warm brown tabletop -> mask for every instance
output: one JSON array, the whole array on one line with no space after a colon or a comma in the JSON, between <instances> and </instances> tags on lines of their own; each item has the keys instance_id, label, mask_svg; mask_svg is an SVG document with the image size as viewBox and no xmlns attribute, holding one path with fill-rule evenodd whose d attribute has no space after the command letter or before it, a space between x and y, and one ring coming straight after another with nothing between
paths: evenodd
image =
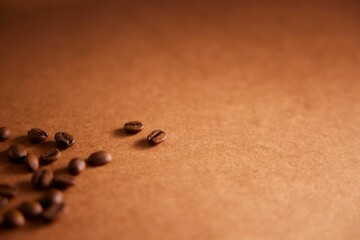
<instances>
[{"instance_id":1,"label":"warm brown tabletop","mask_svg":"<svg viewBox=\"0 0 360 240\"><path fill-rule=\"evenodd\" d=\"M102 167L90 168L77 177L77 185L64 192L69 211L57 222L49 225L33 222L18 230L0 230L0 239L32 240L47 239L86 240L105 239L140 240L185 239L204 240L273 239L360 239L360 2L356 0L320 1L184 1L107 1L39 0L25 1L1 0L0 6L0 126L9 126L13 131L12 138L0 144L0 183L12 183L20 187L21 195L0 211L1 215L24 200L37 198L43 193L33 190L29 182L31 175L23 166L10 163L5 153L11 143L21 143L38 154L53 146L53 135L59 131L68 131L76 137L75 145L62 153L61 158L49 167L54 170L64 168L72 157L85 158L98 149L112 152L113 162ZM50 135L48 143L37 145L30 144L24 135L32 127L44 128ZM168 132L168 140L155 147L149 147L144 138L155 128ZM129 120L142 120L145 124L144 131L136 135L126 135L120 129Z\"/></svg>"}]
</instances>

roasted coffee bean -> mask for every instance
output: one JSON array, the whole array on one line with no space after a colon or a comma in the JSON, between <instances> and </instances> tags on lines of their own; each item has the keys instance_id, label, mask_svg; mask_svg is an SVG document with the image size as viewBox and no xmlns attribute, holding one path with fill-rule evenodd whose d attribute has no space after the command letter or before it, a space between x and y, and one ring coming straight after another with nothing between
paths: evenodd
<instances>
[{"instance_id":1,"label":"roasted coffee bean","mask_svg":"<svg viewBox=\"0 0 360 240\"><path fill-rule=\"evenodd\" d=\"M0 127L0 142L2 142L8 139L9 137L10 139L11 134L11 130L9 128L5 127Z\"/></svg>"},{"instance_id":2,"label":"roasted coffee bean","mask_svg":"<svg viewBox=\"0 0 360 240\"><path fill-rule=\"evenodd\" d=\"M167 138L167 134L164 131L160 130L156 130L152 131L147 137L147 141L148 140L150 144L156 145L161 143Z\"/></svg>"},{"instance_id":3,"label":"roasted coffee bean","mask_svg":"<svg viewBox=\"0 0 360 240\"><path fill-rule=\"evenodd\" d=\"M0 184L0 196L6 197L7 198L11 198L16 197L19 193L19 191L17 187L7 184Z\"/></svg>"},{"instance_id":4,"label":"roasted coffee bean","mask_svg":"<svg viewBox=\"0 0 360 240\"><path fill-rule=\"evenodd\" d=\"M4 218L3 215L0 214L0 228L2 226L4 222Z\"/></svg>"},{"instance_id":5,"label":"roasted coffee bean","mask_svg":"<svg viewBox=\"0 0 360 240\"><path fill-rule=\"evenodd\" d=\"M86 164L84 160L79 158L74 158L69 162L68 169L69 173L73 175L77 175L81 173L86 167Z\"/></svg>"},{"instance_id":6,"label":"roasted coffee bean","mask_svg":"<svg viewBox=\"0 0 360 240\"><path fill-rule=\"evenodd\" d=\"M15 163L19 163L24 162L27 154L27 151L25 147L19 144L14 144L9 147L7 153L9 160Z\"/></svg>"},{"instance_id":7,"label":"roasted coffee bean","mask_svg":"<svg viewBox=\"0 0 360 240\"><path fill-rule=\"evenodd\" d=\"M87 163L91 166L100 166L108 163L113 160L111 154L105 151L98 151L90 155L87 161Z\"/></svg>"},{"instance_id":8,"label":"roasted coffee bean","mask_svg":"<svg viewBox=\"0 0 360 240\"><path fill-rule=\"evenodd\" d=\"M45 194L40 200L41 205L45 208L45 209L50 207L51 205L55 204L59 204L63 202L63 195L61 191L57 189L52 189L45 193Z\"/></svg>"},{"instance_id":9,"label":"roasted coffee bean","mask_svg":"<svg viewBox=\"0 0 360 240\"><path fill-rule=\"evenodd\" d=\"M59 149L54 148L54 149L49 150L48 152L44 153L40 156L40 160L41 164L46 165L51 163L57 160L60 155L60 153Z\"/></svg>"},{"instance_id":10,"label":"roasted coffee bean","mask_svg":"<svg viewBox=\"0 0 360 240\"><path fill-rule=\"evenodd\" d=\"M4 223L9 227L18 228L16 227L21 227L25 225L25 219L23 215L20 211L16 209L13 209L9 211L4 215Z\"/></svg>"},{"instance_id":11,"label":"roasted coffee bean","mask_svg":"<svg viewBox=\"0 0 360 240\"><path fill-rule=\"evenodd\" d=\"M51 185L53 178L53 173L50 169L46 168L40 168L40 169L36 171L33 175L31 180L34 187L35 188L39 189L43 189L48 187Z\"/></svg>"},{"instance_id":12,"label":"roasted coffee bean","mask_svg":"<svg viewBox=\"0 0 360 240\"><path fill-rule=\"evenodd\" d=\"M75 143L75 141L74 137L70 134L66 132L59 132L55 134L55 138L56 144L57 144L59 148L67 148L71 146Z\"/></svg>"},{"instance_id":13,"label":"roasted coffee bean","mask_svg":"<svg viewBox=\"0 0 360 240\"><path fill-rule=\"evenodd\" d=\"M27 135L31 142L36 143L40 143L46 140L48 136L48 135L44 130L37 128L32 128L32 129L28 131Z\"/></svg>"},{"instance_id":14,"label":"roasted coffee bean","mask_svg":"<svg viewBox=\"0 0 360 240\"><path fill-rule=\"evenodd\" d=\"M33 218L37 217L41 215L43 211L43 209L40 203L35 201L31 201L33 202L24 202L20 205L19 209L23 214L26 218Z\"/></svg>"},{"instance_id":15,"label":"roasted coffee bean","mask_svg":"<svg viewBox=\"0 0 360 240\"><path fill-rule=\"evenodd\" d=\"M55 174L52 183L55 188L61 189L65 189L69 187L74 186L76 183L75 177L71 175L67 174Z\"/></svg>"},{"instance_id":16,"label":"roasted coffee bean","mask_svg":"<svg viewBox=\"0 0 360 240\"><path fill-rule=\"evenodd\" d=\"M53 204L47 209L43 212L43 219L48 222L51 222L56 220L60 218L59 217L67 211L67 208L65 204L64 203L61 203L57 204Z\"/></svg>"},{"instance_id":17,"label":"roasted coffee bean","mask_svg":"<svg viewBox=\"0 0 360 240\"><path fill-rule=\"evenodd\" d=\"M25 163L27 168L28 168L29 171L33 172L39 169L39 158L34 154L28 153L30 154L27 154Z\"/></svg>"},{"instance_id":18,"label":"roasted coffee bean","mask_svg":"<svg viewBox=\"0 0 360 240\"><path fill-rule=\"evenodd\" d=\"M8 203L8 198L0 195L0 208L1 208L7 205Z\"/></svg>"},{"instance_id":19,"label":"roasted coffee bean","mask_svg":"<svg viewBox=\"0 0 360 240\"><path fill-rule=\"evenodd\" d=\"M144 126L144 124L142 122L138 121L133 121L125 123L124 128L126 132L133 134L137 133L143 130Z\"/></svg>"}]
</instances>

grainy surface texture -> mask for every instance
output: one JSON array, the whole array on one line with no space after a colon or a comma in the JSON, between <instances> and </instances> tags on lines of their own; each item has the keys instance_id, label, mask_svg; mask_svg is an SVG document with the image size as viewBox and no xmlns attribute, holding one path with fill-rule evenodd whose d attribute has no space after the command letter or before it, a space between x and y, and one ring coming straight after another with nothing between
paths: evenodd
<instances>
[{"instance_id":1,"label":"grainy surface texture","mask_svg":"<svg viewBox=\"0 0 360 240\"><path fill-rule=\"evenodd\" d=\"M77 179L77 185L63 193L69 210L58 222L47 225L36 223L14 230L0 230L0 240L65 239L69 240L88 239L156 240L193 239L199 240L278 239L342 239L351 240L360 238L360 1L146 1L0 0L0 125L12 129L12 138L0 144L0 181L14 184L20 188L20 196L1 209L2 213L26 200L33 200L42 193L33 190L30 182L31 176L23 165L9 163L5 150L13 143L23 144L34 153L39 154L54 147L54 134L62 130L73 134L77 144L62 152L60 159L49 166L52 170L61 172L73 157L86 158L93 152L103 150L112 153L113 161L104 166L86 169ZM38 126L50 134L46 142L35 145L28 142L26 131ZM154 129L163 129L168 135L167 141L150 148L145 137ZM145 124L144 130L136 135L128 135L121 129L125 122L139 120Z\"/></svg>"}]
</instances>

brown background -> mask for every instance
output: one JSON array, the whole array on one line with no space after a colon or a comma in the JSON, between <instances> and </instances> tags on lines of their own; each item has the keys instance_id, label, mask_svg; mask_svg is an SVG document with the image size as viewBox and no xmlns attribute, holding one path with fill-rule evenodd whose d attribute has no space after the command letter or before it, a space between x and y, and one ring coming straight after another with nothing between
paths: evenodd
<instances>
[{"instance_id":1,"label":"brown background","mask_svg":"<svg viewBox=\"0 0 360 240\"><path fill-rule=\"evenodd\" d=\"M41 194L33 191L28 181L31 176L22 166L10 164L5 152L11 142L21 142L38 154L51 146L56 131L69 131L76 137L76 145L62 153L62 158L50 167L55 170L66 166L69 159L76 156L85 158L93 151L103 149L112 152L114 162L103 167L87 170L79 176L77 186L67 191L65 196L70 212L53 225L29 224L22 229L13 231L0 230L0 239L140 239L226 239L360 239L360 1L95 1L19 1L1 0L0 68L0 125L9 126L13 131L13 139L0 144L0 181L18 184L22 195L8 206L15 206L25 199L32 199ZM24 135L31 127L41 127L51 134L49 142L38 146L29 145ZM152 129L162 129L168 133L168 141L151 149L143 140ZM118 130L127 120L142 120L146 126L144 132L129 137Z\"/></svg>"}]
</instances>

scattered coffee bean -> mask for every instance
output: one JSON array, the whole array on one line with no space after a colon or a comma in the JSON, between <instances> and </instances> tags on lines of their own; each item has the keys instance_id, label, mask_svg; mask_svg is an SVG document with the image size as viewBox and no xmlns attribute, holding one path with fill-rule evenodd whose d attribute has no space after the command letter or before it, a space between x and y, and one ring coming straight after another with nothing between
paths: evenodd
<instances>
[{"instance_id":1,"label":"scattered coffee bean","mask_svg":"<svg viewBox=\"0 0 360 240\"><path fill-rule=\"evenodd\" d=\"M28 168L29 171L33 172L39 169L39 158L34 154L30 154L32 153L28 154L27 154L25 163L27 168Z\"/></svg>"},{"instance_id":2,"label":"scattered coffee bean","mask_svg":"<svg viewBox=\"0 0 360 240\"><path fill-rule=\"evenodd\" d=\"M124 128L126 132L133 134L137 133L143 130L144 126L144 124L142 122L138 121L133 121L125 123Z\"/></svg>"},{"instance_id":3,"label":"scattered coffee bean","mask_svg":"<svg viewBox=\"0 0 360 240\"><path fill-rule=\"evenodd\" d=\"M77 175L81 173L86 167L86 164L84 160L79 158L74 158L69 162L68 169L69 173L73 175Z\"/></svg>"},{"instance_id":4,"label":"scattered coffee bean","mask_svg":"<svg viewBox=\"0 0 360 240\"><path fill-rule=\"evenodd\" d=\"M66 212L67 208L65 204L64 203L61 203L57 204L53 204L47 209L43 212L43 215L42 215L45 221L50 222L57 220L60 216Z\"/></svg>"},{"instance_id":5,"label":"scattered coffee bean","mask_svg":"<svg viewBox=\"0 0 360 240\"><path fill-rule=\"evenodd\" d=\"M1 208L7 205L8 203L8 198L0 195L0 208Z\"/></svg>"},{"instance_id":6,"label":"scattered coffee bean","mask_svg":"<svg viewBox=\"0 0 360 240\"><path fill-rule=\"evenodd\" d=\"M36 143L40 143L46 140L48 136L48 135L44 130L37 128L32 128L32 129L28 131L27 135L31 142Z\"/></svg>"},{"instance_id":7,"label":"scattered coffee bean","mask_svg":"<svg viewBox=\"0 0 360 240\"><path fill-rule=\"evenodd\" d=\"M54 148L55 149L52 149L45 153L40 156L41 165L42 164L46 165L52 163L57 160L60 155L60 151L58 149Z\"/></svg>"},{"instance_id":8,"label":"scattered coffee bean","mask_svg":"<svg viewBox=\"0 0 360 240\"><path fill-rule=\"evenodd\" d=\"M45 193L45 194L40 200L40 202L44 209L49 208L51 205L56 204L61 204L63 201L63 195L61 191L57 189L52 189Z\"/></svg>"},{"instance_id":9,"label":"scattered coffee bean","mask_svg":"<svg viewBox=\"0 0 360 240\"><path fill-rule=\"evenodd\" d=\"M76 183L75 177L71 175L67 174L55 174L52 183L55 188L62 189L66 189L66 188L74 186Z\"/></svg>"},{"instance_id":10,"label":"scattered coffee bean","mask_svg":"<svg viewBox=\"0 0 360 240\"><path fill-rule=\"evenodd\" d=\"M87 163L91 166L100 166L108 163L113 160L111 154L105 151L98 151L90 155L87 161Z\"/></svg>"},{"instance_id":11,"label":"scattered coffee bean","mask_svg":"<svg viewBox=\"0 0 360 240\"><path fill-rule=\"evenodd\" d=\"M7 153L9 160L15 163L20 163L24 161L25 161L26 155L27 155L27 151L25 147L19 144L14 144L9 147Z\"/></svg>"},{"instance_id":12,"label":"scattered coffee bean","mask_svg":"<svg viewBox=\"0 0 360 240\"><path fill-rule=\"evenodd\" d=\"M21 227L25 225L25 219L23 215L20 211L16 209L13 209L9 211L4 215L4 220L5 224L9 227L18 228L16 227Z\"/></svg>"},{"instance_id":13,"label":"scattered coffee bean","mask_svg":"<svg viewBox=\"0 0 360 240\"><path fill-rule=\"evenodd\" d=\"M11 130L9 128L5 127L0 127L0 142L2 142L8 139L9 137L10 139L11 134Z\"/></svg>"},{"instance_id":14,"label":"scattered coffee bean","mask_svg":"<svg viewBox=\"0 0 360 240\"><path fill-rule=\"evenodd\" d=\"M41 215L43 211L43 209L40 203L35 201L31 202L25 202L20 205L19 209L23 214L26 218L33 218L37 217Z\"/></svg>"},{"instance_id":15,"label":"scattered coffee bean","mask_svg":"<svg viewBox=\"0 0 360 240\"><path fill-rule=\"evenodd\" d=\"M34 187L35 188L39 189L43 189L49 187L52 182L53 178L53 173L50 169L46 168L40 168L40 169L36 171L33 175L31 180Z\"/></svg>"},{"instance_id":16,"label":"scattered coffee bean","mask_svg":"<svg viewBox=\"0 0 360 240\"><path fill-rule=\"evenodd\" d=\"M67 148L71 146L75 143L75 141L74 137L70 134L66 132L59 132L55 134L55 138L56 144L57 144L59 148Z\"/></svg>"},{"instance_id":17,"label":"scattered coffee bean","mask_svg":"<svg viewBox=\"0 0 360 240\"><path fill-rule=\"evenodd\" d=\"M0 196L6 197L7 198L11 198L16 197L19 193L19 191L17 187L7 184L0 184Z\"/></svg>"},{"instance_id":18,"label":"scattered coffee bean","mask_svg":"<svg viewBox=\"0 0 360 240\"><path fill-rule=\"evenodd\" d=\"M161 143L167 138L167 134L164 131L160 130L156 130L152 131L147 137L147 141L148 140L150 144L156 145Z\"/></svg>"}]
</instances>

